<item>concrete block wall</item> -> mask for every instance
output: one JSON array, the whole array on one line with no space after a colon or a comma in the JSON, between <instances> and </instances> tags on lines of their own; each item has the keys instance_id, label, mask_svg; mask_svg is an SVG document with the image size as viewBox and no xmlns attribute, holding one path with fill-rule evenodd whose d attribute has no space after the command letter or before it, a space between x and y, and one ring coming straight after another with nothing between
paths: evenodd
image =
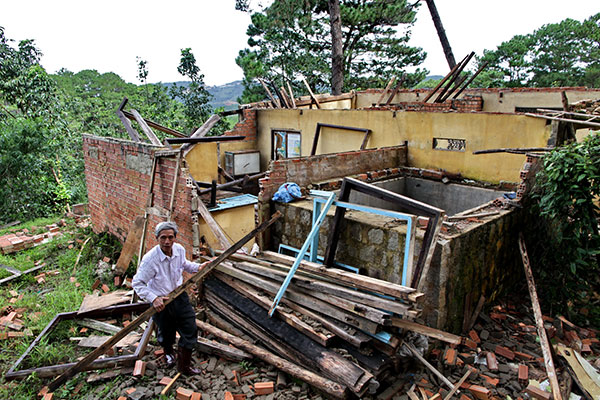
<instances>
[{"instance_id":1,"label":"concrete block wall","mask_svg":"<svg viewBox=\"0 0 600 400\"><path fill-rule=\"evenodd\" d=\"M105 231L114 235L124 242L132 222L137 215L143 215L147 201L154 151L165 149L149 144L83 134L83 147L89 207L93 229L96 233ZM181 229L177 239L186 249L189 259L192 253L192 217L190 209L191 195L191 187L186 185L187 172L184 168L179 175L175 195L173 219ZM176 165L176 158L160 158L156 170L154 186L154 205L169 210L171 194ZM149 249L157 244L153 231L156 224L162 221L158 216L150 215L145 249Z\"/></svg>"}]
</instances>

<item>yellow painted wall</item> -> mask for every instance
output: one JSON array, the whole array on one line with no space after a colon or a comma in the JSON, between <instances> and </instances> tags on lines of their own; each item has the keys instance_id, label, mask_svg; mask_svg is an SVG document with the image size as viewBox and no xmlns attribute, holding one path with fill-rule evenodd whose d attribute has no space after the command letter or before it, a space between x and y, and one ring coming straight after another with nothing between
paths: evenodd
<instances>
[{"instance_id":1,"label":"yellow painted wall","mask_svg":"<svg viewBox=\"0 0 600 400\"><path fill-rule=\"evenodd\" d=\"M366 148L376 148L401 144L408 140L408 165L417 168L443 169L452 173L460 173L466 178L495 183L502 181L518 182L520 169L524 161L524 156L505 153L482 155L473 155L472 151L497 148L532 147L545 147L550 134L550 127L545 120L514 114L468 113L406 112L354 110L258 110L258 147L261 153L261 169L267 169L271 148L271 129L288 129L301 131L301 151L303 156L309 155L317 122L365 128L373 130ZM322 154L358 149L362 140L362 135L344 131L336 134L334 130L323 130L317 153ZM433 137L466 139L466 152L457 152L432 149Z\"/></svg>"},{"instance_id":2,"label":"yellow painted wall","mask_svg":"<svg viewBox=\"0 0 600 400\"><path fill-rule=\"evenodd\" d=\"M229 238L233 241L232 244L238 241L255 228L254 204L243 206L212 212L212 216L225 232ZM210 229L203 220L202 218L199 218L200 232L200 237L204 235L210 246L214 249L220 249L218 242ZM244 246L250 250L254 242L254 238Z\"/></svg>"},{"instance_id":3,"label":"yellow painted wall","mask_svg":"<svg viewBox=\"0 0 600 400\"><path fill-rule=\"evenodd\" d=\"M203 182L210 182L218 177L217 160L217 142L208 142L206 143L196 143L186 157L186 161L191 175L196 181Z\"/></svg>"}]
</instances>

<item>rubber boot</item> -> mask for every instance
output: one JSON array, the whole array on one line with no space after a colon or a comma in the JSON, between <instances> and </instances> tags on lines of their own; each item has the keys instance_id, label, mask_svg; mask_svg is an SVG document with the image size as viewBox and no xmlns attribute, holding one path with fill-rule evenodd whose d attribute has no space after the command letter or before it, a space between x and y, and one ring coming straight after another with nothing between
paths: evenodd
<instances>
[{"instance_id":1,"label":"rubber boot","mask_svg":"<svg viewBox=\"0 0 600 400\"><path fill-rule=\"evenodd\" d=\"M176 356L172 345L168 346L163 347L165 355L165 360L167 368L170 368L174 366L176 362Z\"/></svg>"},{"instance_id":2,"label":"rubber boot","mask_svg":"<svg viewBox=\"0 0 600 400\"><path fill-rule=\"evenodd\" d=\"M193 350L184 348L179 348L178 350L177 365L178 371L185 375L192 375L199 374L200 371L192 367L191 363Z\"/></svg>"}]
</instances>

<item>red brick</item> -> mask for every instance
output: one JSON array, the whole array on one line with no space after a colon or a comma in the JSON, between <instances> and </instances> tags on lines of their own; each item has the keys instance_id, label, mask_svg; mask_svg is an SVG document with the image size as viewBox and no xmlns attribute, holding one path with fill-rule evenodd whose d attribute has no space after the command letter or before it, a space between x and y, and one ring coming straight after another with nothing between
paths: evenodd
<instances>
[{"instance_id":1,"label":"red brick","mask_svg":"<svg viewBox=\"0 0 600 400\"><path fill-rule=\"evenodd\" d=\"M490 371L497 371L498 369L498 363L495 354L491 352L487 352L486 358L487 362L487 366Z\"/></svg>"},{"instance_id":2,"label":"red brick","mask_svg":"<svg viewBox=\"0 0 600 400\"><path fill-rule=\"evenodd\" d=\"M274 392L274 382L270 381L268 382L259 382L254 384L254 390L257 395L266 395L270 394Z\"/></svg>"},{"instance_id":3,"label":"red brick","mask_svg":"<svg viewBox=\"0 0 600 400\"><path fill-rule=\"evenodd\" d=\"M202 394L197 392L193 392L191 397L190 400L201 400L202 396Z\"/></svg>"},{"instance_id":4,"label":"red brick","mask_svg":"<svg viewBox=\"0 0 600 400\"><path fill-rule=\"evenodd\" d=\"M444 356L444 363L448 365L454 365L456 364L457 354L456 350L455 350L451 348L447 348L445 351Z\"/></svg>"},{"instance_id":5,"label":"red brick","mask_svg":"<svg viewBox=\"0 0 600 400\"><path fill-rule=\"evenodd\" d=\"M497 345L499 346L496 346L495 353L506 358L510 360L513 360L515 357L515 353L513 352L509 349L505 347L501 346Z\"/></svg>"},{"instance_id":6,"label":"red brick","mask_svg":"<svg viewBox=\"0 0 600 400\"><path fill-rule=\"evenodd\" d=\"M179 400L190 400L191 397L194 392L192 390L181 387L179 387L176 391L176 399Z\"/></svg>"},{"instance_id":7,"label":"red brick","mask_svg":"<svg viewBox=\"0 0 600 400\"><path fill-rule=\"evenodd\" d=\"M529 376L528 366L523 364L520 364L518 370L518 378L519 382L524 384L528 382Z\"/></svg>"},{"instance_id":8,"label":"red brick","mask_svg":"<svg viewBox=\"0 0 600 400\"><path fill-rule=\"evenodd\" d=\"M142 376L145 374L146 366L146 362L145 362L141 360L137 360L134 367L133 376Z\"/></svg>"},{"instance_id":9,"label":"red brick","mask_svg":"<svg viewBox=\"0 0 600 400\"><path fill-rule=\"evenodd\" d=\"M550 400L552 396L551 397L551 393L542 390L532 385L529 385L525 390L525 392L529 394L531 396L539 400Z\"/></svg>"},{"instance_id":10,"label":"red brick","mask_svg":"<svg viewBox=\"0 0 600 400\"><path fill-rule=\"evenodd\" d=\"M477 399L482 400L490 400L492 399L490 391L484 387L476 385L469 385L468 389Z\"/></svg>"},{"instance_id":11,"label":"red brick","mask_svg":"<svg viewBox=\"0 0 600 400\"><path fill-rule=\"evenodd\" d=\"M475 330L471 330L469 333L469 337L476 343L479 344L481 341L476 331Z\"/></svg>"}]
</instances>

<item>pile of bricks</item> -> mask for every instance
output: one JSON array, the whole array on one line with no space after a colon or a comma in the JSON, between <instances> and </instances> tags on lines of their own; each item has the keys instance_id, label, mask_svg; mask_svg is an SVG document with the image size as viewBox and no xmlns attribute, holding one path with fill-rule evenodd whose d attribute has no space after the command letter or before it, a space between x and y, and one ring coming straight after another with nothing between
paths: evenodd
<instances>
[{"instance_id":1,"label":"pile of bricks","mask_svg":"<svg viewBox=\"0 0 600 400\"><path fill-rule=\"evenodd\" d=\"M26 310L25 308L16 308L11 304L14 304L23 298L23 293L20 294L14 290L12 290L8 293L12 296L9 302L11 305L6 305L0 309L0 340L7 340L29 336L33 336L31 329L24 329L25 323L22 319ZM39 313L37 313L29 317L30 319L38 317Z\"/></svg>"},{"instance_id":2,"label":"pile of bricks","mask_svg":"<svg viewBox=\"0 0 600 400\"><path fill-rule=\"evenodd\" d=\"M489 314L481 313L478 321L460 346L448 346L443 349L434 349L430 355L430 361L439 368L440 372L452 382L457 382L470 370L468 377L460 386L462 400L472 399L489 400L496 398L506 398L521 399L532 398L548 400L552 394L539 388L546 385L547 379L545 365L540 345L537 341L537 333L535 323L526 310L518 310L512 305L494 307ZM592 329L579 328L563 317L553 318L544 316L545 328L551 341L561 343L579 352L596 366L600 366L600 341L597 337L600 332ZM435 376L423 374L416 379L416 386L430 398L438 393L442 399L448 394L450 388L442 386Z\"/></svg>"},{"instance_id":3,"label":"pile of bricks","mask_svg":"<svg viewBox=\"0 0 600 400\"><path fill-rule=\"evenodd\" d=\"M0 251L6 255L27 249L48 241L56 236L61 235L59 226L57 224L54 224L46 226L47 232L39 234L32 234L29 229L25 229L0 236Z\"/></svg>"}]
</instances>

